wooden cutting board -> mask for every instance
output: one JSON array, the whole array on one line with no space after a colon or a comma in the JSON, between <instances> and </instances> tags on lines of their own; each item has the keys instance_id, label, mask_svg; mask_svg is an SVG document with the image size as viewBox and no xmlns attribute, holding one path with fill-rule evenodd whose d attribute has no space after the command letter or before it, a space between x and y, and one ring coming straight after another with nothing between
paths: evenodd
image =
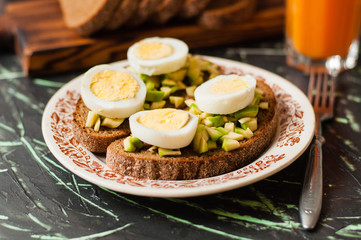
<instances>
[{"instance_id":1,"label":"wooden cutting board","mask_svg":"<svg viewBox=\"0 0 361 240\"><path fill-rule=\"evenodd\" d=\"M241 24L235 24L227 26L219 30L210 30L201 27L194 22L180 22L175 21L160 27L145 25L135 29L121 29L111 32L101 32L91 37L82 37L66 27L63 21L61 11L57 0L34 0L30 1L8 3L5 14L1 19L2 31L4 33L4 28L13 35L15 49L21 60L24 71L29 75L35 76L58 73L74 70L88 68L97 64L107 63L126 58L126 52L129 46L135 42L146 37L157 36L175 37L183 40L189 45L189 49L224 45L249 40L259 39L282 34L284 27L284 6L279 4L264 4L264 8L256 11L252 18ZM273 0L267 0L271 2L281 2ZM6 39L4 34L2 40Z\"/></svg>"}]
</instances>

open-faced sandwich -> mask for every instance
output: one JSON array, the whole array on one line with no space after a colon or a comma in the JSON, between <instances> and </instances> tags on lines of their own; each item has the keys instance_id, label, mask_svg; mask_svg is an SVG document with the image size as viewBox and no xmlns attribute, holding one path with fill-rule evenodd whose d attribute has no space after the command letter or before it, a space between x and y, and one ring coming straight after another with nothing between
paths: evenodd
<instances>
[{"instance_id":1,"label":"open-faced sandwich","mask_svg":"<svg viewBox=\"0 0 361 240\"><path fill-rule=\"evenodd\" d=\"M125 69L107 65L96 66L88 71L83 77L81 89L81 97L74 112L73 129L75 137L84 147L93 152L106 152L106 163L114 172L139 178L172 180L205 178L229 172L248 164L264 151L272 141L277 127L277 106L274 94L269 86L262 81L258 81L250 75L223 74L222 67L198 56L188 54L188 46L178 39L156 37L145 39L131 46L128 51L129 68Z\"/></svg>"}]
</instances>

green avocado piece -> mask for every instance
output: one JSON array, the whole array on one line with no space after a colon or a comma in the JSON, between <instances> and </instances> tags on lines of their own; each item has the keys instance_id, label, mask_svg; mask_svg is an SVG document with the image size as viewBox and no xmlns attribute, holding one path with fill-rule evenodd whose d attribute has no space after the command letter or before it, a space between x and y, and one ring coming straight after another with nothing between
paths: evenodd
<instances>
[{"instance_id":1,"label":"green avocado piece","mask_svg":"<svg viewBox=\"0 0 361 240\"><path fill-rule=\"evenodd\" d=\"M161 80L160 76L151 76L144 74L140 74L140 78L146 83L148 82L152 82L153 83L155 88L159 88L160 86Z\"/></svg>"},{"instance_id":2,"label":"green avocado piece","mask_svg":"<svg viewBox=\"0 0 361 240\"><path fill-rule=\"evenodd\" d=\"M250 105L234 113L234 117L238 119L246 117L256 117L258 113L259 107L255 105Z\"/></svg>"},{"instance_id":3,"label":"green avocado piece","mask_svg":"<svg viewBox=\"0 0 361 240\"><path fill-rule=\"evenodd\" d=\"M199 65L199 57L192 57L189 62L189 65L187 73L187 77L189 78L189 82L191 86L193 85L197 86L203 83L203 73Z\"/></svg>"},{"instance_id":4,"label":"green avocado piece","mask_svg":"<svg viewBox=\"0 0 361 240\"><path fill-rule=\"evenodd\" d=\"M128 137L124 139L123 143L125 151L130 152L134 152L136 151L136 147L131 143L131 136L128 136Z\"/></svg>"},{"instance_id":5,"label":"green avocado piece","mask_svg":"<svg viewBox=\"0 0 361 240\"><path fill-rule=\"evenodd\" d=\"M224 140L223 138L222 149L227 152L230 151L231 151L240 147L240 143L237 140L226 138Z\"/></svg>"},{"instance_id":6,"label":"green avocado piece","mask_svg":"<svg viewBox=\"0 0 361 240\"><path fill-rule=\"evenodd\" d=\"M187 73L187 69L183 68L181 69L180 69L176 71L169 73L168 72L165 76L165 78L174 80L175 81L183 81L183 80L185 77Z\"/></svg>"},{"instance_id":7,"label":"green avocado piece","mask_svg":"<svg viewBox=\"0 0 361 240\"><path fill-rule=\"evenodd\" d=\"M213 126L216 127L220 127L224 126L225 123L224 122L222 116L217 115L217 116L208 117L207 119L212 122Z\"/></svg>"},{"instance_id":8,"label":"green avocado piece","mask_svg":"<svg viewBox=\"0 0 361 240\"><path fill-rule=\"evenodd\" d=\"M220 137L224 135L223 133L215 128L209 127L207 127L205 128L209 136L212 141L217 141Z\"/></svg>"},{"instance_id":9,"label":"green avocado piece","mask_svg":"<svg viewBox=\"0 0 361 240\"><path fill-rule=\"evenodd\" d=\"M208 150L216 149L217 147L217 143L216 142L211 140L210 138L207 142L208 148Z\"/></svg>"},{"instance_id":10,"label":"green avocado piece","mask_svg":"<svg viewBox=\"0 0 361 240\"><path fill-rule=\"evenodd\" d=\"M181 155L181 151L178 149L172 149L160 148L159 146L158 150L158 154L161 156L168 156Z\"/></svg>"},{"instance_id":11,"label":"green avocado piece","mask_svg":"<svg viewBox=\"0 0 361 240\"><path fill-rule=\"evenodd\" d=\"M130 142L137 148L135 149L139 149L137 150L141 149L144 145L144 143L140 140L137 138L133 136L130 138Z\"/></svg>"},{"instance_id":12,"label":"green avocado piece","mask_svg":"<svg viewBox=\"0 0 361 240\"><path fill-rule=\"evenodd\" d=\"M162 100L164 96L165 93L163 91L149 90L148 90L146 94L146 99L145 99L146 101L157 102Z\"/></svg>"}]
</instances>

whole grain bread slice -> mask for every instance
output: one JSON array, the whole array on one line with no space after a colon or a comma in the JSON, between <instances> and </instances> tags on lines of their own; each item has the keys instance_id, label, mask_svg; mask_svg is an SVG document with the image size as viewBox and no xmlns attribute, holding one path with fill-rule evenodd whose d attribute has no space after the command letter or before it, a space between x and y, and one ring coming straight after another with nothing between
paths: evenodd
<instances>
[{"instance_id":1,"label":"whole grain bread slice","mask_svg":"<svg viewBox=\"0 0 361 240\"><path fill-rule=\"evenodd\" d=\"M119 4L121 0L84 0L80 1L68 0L59 0L60 5L65 23L69 28L73 29L81 35L90 35L103 28L112 16L114 11Z\"/></svg>"},{"instance_id":2,"label":"whole grain bread slice","mask_svg":"<svg viewBox=\"0 0 361 240\"><path fill-rule=\"evenodd\" d=\"M158 24L163 24L165 23L179 12L183 4L184 0L162 0L162 1L157 7L155 11L149 19L152 22Z\"/></svg>"},{"instance_id":3,"label":"whole grain bread slice","mask_svg":"<svg viewBox=\"0 0 361 240\"><path fill-rule=\"evenodd\" d=\"M125 24L126 25L130 27L133 27L138 26L142 24L148 20L149 16L151 16L162 1L163 0L140 0L140 2L137 9L133 15Z\"/></svg>"},{"instance_id":4,"label":"whole grain bread slice","mask_svg":"<svg viewBox=\"0 0 361 240\"><path fill-rule=\"evenodd\" d=\"M86 106L81 98L80 98L76 104L76 108L73 114L72 128L73 130L74 138L80 143L87 149L92 152L99 153L105 153L108 146L109 145L116 140L122 137L130 134L130 131L128 119L125 120L119 127L114 129L101 126L99 131L97 133L93 128L85 127L86 120L89 110Z\"/></svg>"},{"instance_id":5,"label":"whole grain bread slice","mask_svg":"<svg viewBox=\"0 0 361 240\"><path fill-rule=\"evenodd\" d=\"M183 5L178 14L179 17L182 18L192 18L197 16L201 14L202 12L207 6L210 2L212 0L185 0Z\"/></svg>"},{"instance_id":6,"label":"whole grain bread slice","mask_svg":"<svg viewBox=\"0 0 361 240\"><path fill-rule=\"evenodd\" d=\"M108 22L105 27L106 29L113 30L118 28L123 25L126 21L128 21L137 10L140 0L120 0L121 2L115 10L113 15Z\"/></svg>"},{"instance_id":7,"label":"whole grain bread slice","mask_svg":"<svg viewBox=\"0 0 361 240\"><path fill-rule=\"evenodd\" d=\"M117 140L108 146L106 156L106 164L114 171L120 174L132 176L137 178L148 179L170 180L193 179L205 178L222 174L238 169L250 163L266 149L272 141L277 128L278 118L278 113L276 99L270 87L262 81L258 81L257 86L265 92L265 99L269 104L269 109L265 110L261 109L258 114L258 129L254 132L254 136L247 140L243 140L239 149L227 153L220 148L214 149L200 155L196 154L190 146L181 149L182 156L161 156L157 153L150 151L145 147L137 152L125 152L123 145L124 138Z\"/></svg>"}]
</instances>

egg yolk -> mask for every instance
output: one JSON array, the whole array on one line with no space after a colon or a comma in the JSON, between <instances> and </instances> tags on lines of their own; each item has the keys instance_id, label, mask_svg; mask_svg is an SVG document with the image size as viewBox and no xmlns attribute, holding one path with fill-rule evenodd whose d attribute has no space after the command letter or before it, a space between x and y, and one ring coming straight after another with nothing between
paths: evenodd
<instances>
[{"instance_id":1,"label":"egg yolk","mask_svg":"<svg viewBox=\"0 0 361 240\"><path fill-rule=\"evenodd\" d=\"M173 54L174 50L172 46L165 44L161 42L157 42L153 41L155 42L142 42L138 43L138 45L135 50L135 55L138 59L147 60L152 60L164 58L169 56Z\"/></svg>"},{"instance_id":2,"label":"egg yolk","mask_svg":"<svg viewBox=\"0 0 361 240\"><path fill-rule=\"evenodd\" d=\"M124 100L130 98L134 98L139 88L139 84L135 78L129 74L124 72L117 71L111 70L104 70L106 71L101 71L95 74L91 80L90 87L93 94L97 97L104 100L111 101L117 101Z\"/></svg>"},{"instance_id":3,"label":"egg yolk","mask_svg":"<svg viewBox=\"0 0 361 240\"><path fill-rule=\"evenodd\" d=\"M209 87L209 92L217 94L225 94L232 93L240 91L249 87L247 82L239 78L235 78L237 79L227 79L218 81L213 84Z\"/></svg>"},{"instance_id":4,"label":"egg yolk","mask_svg":"<svg viewBox=\"0 0 361 240\"><path fill-rule=\"evenodd\" d=\"M138 122L143 125L150 128L162 131L166 131L175 130L179 129L186 125L189 119L189 115L187 112L169 108L165 108L163 109L158 109L149 111L142 115L137 119Z\"/></svg>"}]
</instances>

